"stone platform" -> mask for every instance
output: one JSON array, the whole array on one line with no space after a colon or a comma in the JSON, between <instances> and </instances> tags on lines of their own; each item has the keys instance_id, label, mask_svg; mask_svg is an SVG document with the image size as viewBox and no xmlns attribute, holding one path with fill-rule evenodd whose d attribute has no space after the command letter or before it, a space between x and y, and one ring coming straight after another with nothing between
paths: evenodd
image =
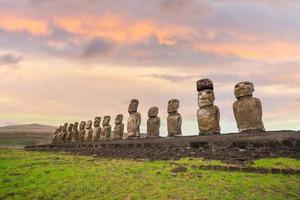
<instances>
[{"instance_id":1,"label":"stone platform","mask_svg":"<svg viewBox=\"0 0 300 200\"><path fill-rule=\"evenodd\" d=\"M290 157L300 159L300 131L268 131L270 132L240 133L234 133L217 135L201 136L187 136L168 138L142 139L107 141L100 141L77 143L51 144L28 146L24 148L28 150L49 151L63 151L76 154L100 156L100 157L121 158L148 159L152 160L161 159L177 159L185 157L201 157L207 159L220 160L232 163L238 163L268 157Z\"/></svg>"}]
</instances>

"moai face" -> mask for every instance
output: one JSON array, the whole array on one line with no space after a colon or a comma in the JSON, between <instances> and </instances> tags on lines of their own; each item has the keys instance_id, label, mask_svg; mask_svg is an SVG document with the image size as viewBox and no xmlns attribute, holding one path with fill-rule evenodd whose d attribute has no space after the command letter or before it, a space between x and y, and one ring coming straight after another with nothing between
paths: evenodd
<instances>
[{"instance_id":1,"label":"moai face","mask_svg":"<svg viewBox=\"0 0 300 200\"><path fill-rule=\"evenodd\" d=\"M85 121L81 121L79 128L79 130L84 130L85 128L86 122Z\"/></svg>"},{"instance_id":2,"label":"moai face","mask_svg":"<svg viewBox=\"0 0 300 200\"><path fill-rule=\"evenodd\" d=\"M123 120L123 115L122 114L118 114L116 117L115 122L115 124L121 124Z\"/></svg>"},{"instance_id":3,"label":"moai face","mask_svg":"<svg viewBox=\"0 0 300 200\"><path fill-rule=\"evenodd\" d=\"M68 132L71 132L73 129L73 124L71 124L73 123L69 124L68 128Z\"/></svg>"},{"instance_id":4,"label":"moai face","mask_svg":"<svg viewBox=\"0 0 300 200\"><path fill-rule=\"evenodd\" d=\"M101 122L101 117L95 117L94 126L95 127L99 127Z\"/></svg>"},{"instance_id":5,"label":"moai face","mask_svg":"<svg viewBox=\"0 0 300 200\"><path fill-rule=\"evenodd\" d=\"M215 98L213 90L207 89L206 90L200 91L198 94L198 106L201 107L211 105L215 104L214 103Z\"/></svg>"},{"instance_id":6,"label":"moai face","mask_svg":"<svg viewBox=\"0 0 300 200\"><path fill-rule=\"evenodd\" d=\"M130 114L133 113L137 112L139 101L136 99L132 99L130 102L128 109L128 111Z\"/></svg>"},{"instance_id":7,"label":"moai face","mask_svg":"<svg viewBox=\"0 0 300 200\"><path fill-rule=\"evenodd\" d=\"M88 120L86 124L86 128L85 126L86 129L91 129L92 127L92 121L90 120Z\"/></svg>"},{"instance_id":8,"label":"moai face","mask_svg":"<svg viewBox=\"0 0 300 200\"><path fill-rule=\"evenodd\" d=\"M175 99L171 99L170 101L169 99L168 106L168 113L176 113L178 112L179 104L179 100Z\"/></svg>"},{"instance_id":9,"label":"moai face","mask_svg":"<svg viewBox=\"0 0 300 200\"><path fill-rule=\"evenodd\" d=\"M254 88L253 83L252 83L248 81L243 81L245 82L241 82L235 85L234 92L235 95L237 99L238 99L245 96L252 96L253 92L254 92Z\"/></svg>"},{"instance_id":10,"label":"moai face","mask_svg":"<svg viewBox=\"0 0 300 200\"><path fill-rule=\"evenodd\" d=\"M102 126L108 126L110 122L111 117L107 115L106 117L105 115L102 123Z\"/></svg>"},{"instance_id":11,"label":"moai face","mask_svg":"<svg viewBox=\"0 0 300 200\"><path fill-rule=\"evenodd\" d=\"M158 107L151 107L148 111L148 117L157 117L158 113Z\"/></svg>"},{"instance_id":12,"label":"moai face","mask_svg":"<svg viewBox=\"0 0 300 200\"><path fill-rule=\"evenodd\" d=\"M75 122L73 126L73 130L77 130L78 128L79 123L77 122Z\"/></svg>"}]
</instances>

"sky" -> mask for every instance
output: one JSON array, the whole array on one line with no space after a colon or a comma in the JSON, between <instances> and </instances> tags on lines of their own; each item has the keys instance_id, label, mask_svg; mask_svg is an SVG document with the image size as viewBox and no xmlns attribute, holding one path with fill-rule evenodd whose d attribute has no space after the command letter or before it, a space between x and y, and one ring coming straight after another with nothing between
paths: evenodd
<instances>
[{"instance_id":1,"label":"sky","mask_svg":"<svg viewBox=\"0 0 300 200\"><path fill-rule=\"evenodd\" d=\"M96 116L112 115L111 125L113 125L115 116L120 113L124 115L125 125L128 117L127 109L130 99L135 98L140 99L139 110L142 116L141 132L146 132L147 110L152 106L158 106L161 120L161 134L166 136L167 101L175 97L181 101L179 110L183 119L182 128L184 135L193 135L198 133L196 113L198 109L197 100L196 81L202 78L209 78L214 81L215 103L220 108L222 133L237 132L231 104L235 101L233 86L240 81L252 81L255 87L254 96L262 100L264 125L267 130L300 130L300 1L296 0L155 0L148 1L131 0L0 0L0 126L28 123L38 123L58 126L64 123L92 119Z\"/></svg>"}]
</instances>

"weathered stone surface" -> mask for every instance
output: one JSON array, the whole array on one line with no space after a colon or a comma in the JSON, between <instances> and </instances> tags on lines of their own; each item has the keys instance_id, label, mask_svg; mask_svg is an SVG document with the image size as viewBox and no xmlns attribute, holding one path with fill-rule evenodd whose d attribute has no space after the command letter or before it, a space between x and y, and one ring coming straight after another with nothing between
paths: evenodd
<instances>
[{"instance_id":1,"label":"weathered stone surface","mask_svg":"<svg viewBox=\"0 0 300 200\"><path fill-rule=\"evenodd\" d=\"M85 129L85 141L90 141L88 142L92 141L93 133L92 126L92 122L93 121L89 120L86 122Z\"/></svg>"},{"instance_id":2,"label":"weathered stone surface","mask_svg":"<svg viewBox=\"0 0 300 200\"><path fill-rule=\"evenodd\" d=\"M112 135L112 139L115 140L121 139L123 138L124 128L124 124L122 123L123 119L123 115L122 114L118 114L116 117L115 121L115 125L114 130Z\"/></svg>"},{"instance_id":3,"label":"weathered stone surface","mask_svg":"<svg viewBox=\"0 0 300 200\"><path fill-rule=\"evenodd\" d=\"M220 127L219 123L220 119L220 113L219 109L214 103L215 98L213 88L213 82L209 79L202 79L198 81L197 80L198 100L198 104L199 108L197 112L197 118L199 130L199 134L219 134L220 132Z\"/></svg>"},{"instance_id":4,"label":"weathered stone surface","mask_svg":"<svg viewBox=\"0 0 300 200\"><path fill-rule=\"evenodd\" d=\"M101 140L106 140L110 139L111 129L111 125L109 124L110 122L111 117L107 115L105 116L104 116L102 124L102 129L100 137Z\"/></svg>"},{"instance_id":5,"label":"weathered stone surface","mask_svg":"<svg viewBox=\"0 0 300 200\"><path fill-rule=\"evenodd\" d=\"M101 117L95 117L94 123L93 134L93 140L95 141L100 139L101 131L101 126L100 128L101 121Z\"/></svg>"},{"instance_id":6,"label":"weathered stone surface","mask_svg":"<svg viewBox=\"0 0 300 200\"><path fill-rule=\"evenodd\" d=\"M261 103L259 99L253 97L254 87L252 83L247 81L244 81L239 83L235 85L234 92L237 99L237 100L233 105L233 110L237 125L240 132L245 132L258 130L259 131L264 131L264 126L262 120L262 107Z\"/></svg>"},{"instance_id":7,"label":"weathered stone surface","mask_svg":"<svg viewBox=\"0 0 300 200\"><path fill-rule=\"evenodd\" d=\"M148 111L148 115L149 119L147 121L147 137L150 138L154 138L159 137L160 122L160 118L156 115L158 115L158 107L151 107Z\"/></svg>"},{"instance_id":8,"label":"weathered stone surface","mask_svg":"<svg viewBox=\"0 0 300 200\"><path fill-rule=\"evenodd\" d=\"M136 99L132 99L129 106L128 111L130 115L127 122L127 136L124 137L127 138L136 138L140 137L140 130L141 118L141 114L138 112L137 112L139 101Z\"/></svg>"},{"instance_id":9,"label":"weathered stone surface","mask_svg":"<svg viewBox=\"0 0 300 200\"><path fill-rule=\"evenodd\" d=\"M74 142L78 142L79 141L78 136L79 138L79 132L78 127L79 123L77 122L75 122L73 126L73 132L71 141Z\"/></svg>"},{"instance_id":10,"label":"weathered stone surface","mask_svg":"<svg viewBox=\"0 0 300 200\"><path fill-rule=\"evenodd\" d=\"M52 139L52 143L55 144L59 142L58 140L60 139L58 138L60 133L61 133L63 127L61 126L59 126L55 131Z\"/></svg>"},{"instance_id":11,"label":"weathered stone surface","mask_svg":"<svg viewBox=\"0 0 300 200\"><path fill-rule=\"evenodd\" d=\"M170 99L168 103L168 114L167 121L168 137L179 136L183 135L182 134L181 129L182 122L182 118L180 114L178 112L179 104L179 100L175 99Z\"/></svg>"},{"instance_id":12,"label":"weathered stone surface","mask_svg":"<svg viewBox=\"0 0 300 200\"><path fill-rule=\"evenodd\" d=\"M79 126L79 137L78 138L79 142L84 142L85 138L85 130L86 122L85 121L81 121L80 125Z\"/></svg>"},{"instance_id":13,"label":"weathered stone surface","mask_svg":"<svg viewBox=\"0 0 300 200\"><path fill-rule=\"evenodd\" d=\"M67 131L66 142L71 142L73 133L73 125L71 122L68 126Z\"/></svg>"},{"instance_id":14,"label":"weathered stone surface","mask_svg":"<svg viewBox=\"0 0 300 200\"><path fill-rule=\"evenodd\" d=\"M60 134L59 135L59 141L60 143L64 143L66 139L67 131L68 123L65 123Z\"/></svg>"}]
</instances>

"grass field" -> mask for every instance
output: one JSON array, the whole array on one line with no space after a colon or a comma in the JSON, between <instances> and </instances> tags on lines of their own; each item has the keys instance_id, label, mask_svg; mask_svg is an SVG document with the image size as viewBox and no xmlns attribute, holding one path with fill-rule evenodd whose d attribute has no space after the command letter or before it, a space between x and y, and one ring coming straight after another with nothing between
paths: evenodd
<instances>
[{"instance_id":1,"label":"grass field","mask_svg":"<svg viewBox=\"0 0 300 200\"><path fill-rule=\"evenodd\" d=\"M189 199L262 199L300 199L300 175L266 174L201 170L192 166L197 165L223 165L218 161L204 161L197 159L184 159L177 161L141 161L114 159L106 159L55 153L39 152L29 152L21 150L0 150L0 199ZM299 168L300 161L292 159L280 158L271 160L267 159L256 161L253 165L257 166L270 167L278 166L283 167ZM170 171L180 165L185 166L188 171L175 174Z\"/></svg>"}]
</instances>

